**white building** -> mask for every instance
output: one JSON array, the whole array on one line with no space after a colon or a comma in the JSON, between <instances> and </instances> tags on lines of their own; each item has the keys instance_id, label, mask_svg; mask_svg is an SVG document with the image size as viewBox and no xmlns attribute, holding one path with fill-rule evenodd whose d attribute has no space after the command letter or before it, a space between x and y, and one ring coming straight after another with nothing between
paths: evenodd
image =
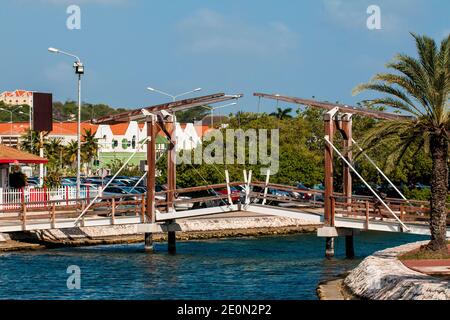
<instances>
[{"instance_id":1,"label":"white building","mask_svg":"<svg viewBox=\"0 0 450 320\"><path fill-rule=\"evenodd\" d=\"M31 91L21 90L16 90L11 92L7 91L1 93L0 96L0 101L1 101L8 105L27 105L31 106L33 103L33 94Z\"/></svg>"},{"instance_id":2,"label":"white building","mask_svg":"<svg viewBox=\"0 0 450 320\"><path fill-rule=\"evenodd\" d=\"M99 158L100 162L108 162L114 159L123 159L128 158L131 153L137 152L133 163L139 163L140 160L146 160L146 145L141 143L147 137L147 125L144 123L139 123L134 120L129 123L122 123L114 125L94 125L84 121L81 125L81 130L82 134L87 130L91 130L95 135L98 140L99 146ZM177 123L175 129L175 133L177 141L177 151L184 150L191 150L197 147L202 141L202 137L209 127L200 125L188 124L181 124ZM0 142L9 145L8 141L16 141L10 146L17 147L20 139L27 131L29 127L29 123L22 122L20 123L0 123ZM50 138L57 138L61 139L63 144L67 144L72 141L76 141L77 137L77 122L53 122L53 129L48 136ZM166 148L167 140L163 132L159 132L157 139L157 150L162 151Z\"/></svg>"}]
</instances>

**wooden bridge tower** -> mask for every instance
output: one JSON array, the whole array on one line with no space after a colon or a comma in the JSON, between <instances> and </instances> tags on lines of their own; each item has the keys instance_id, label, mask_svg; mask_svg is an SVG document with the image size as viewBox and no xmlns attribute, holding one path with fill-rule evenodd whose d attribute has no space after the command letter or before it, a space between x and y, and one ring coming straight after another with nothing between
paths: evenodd
<instances>
[{"instance_id":1,"label":"wooden bridge tower","mask_svg":"<svg viewBox=\"0 0 450 320\"><path fill-rule=\"evenodd\" d=\"M325 144L325 156L324 167L325 171L324 182L325 189L324 196L324 227L318 230L318 236L326 238L326 257L334 257L334 239L339 236L345 236L346 240L346 255L351 259L354 255L354 244L353 239L355 230L351 229L339 229L335 227L335 199L333 177L334 170L333 165L333 148L331 145L337 132L341 134L343 141L343 149L342 156L350 163L352 163L352 146L353 142L352 131L352 119L353 115L358 115L371 118L389 120L405 118L405 116L379 111L352 107L344 105L286 96L276 94L254 93L255 97L264 98L326 110L323 118L324 122ZM344 162L343 173L343 196L339 196L348 204L347 210L351 213L352 193L352 177L350 167Z\"/></svg>"},{"instance_id":2,"label":"wooden bridge tower","mask_svg":"<svg viewBox=\"0 0 450 320\"><path fill-rule=\"evenodd\" d=\"M217 93L211 95L176 101L164 104L134 110L114 115L104 117L92 120L93 124L114 124L133 121L144 121L147 125L147 185L146 214L145 223L140 230L144 230L145 246L146 251L152 252L154 250L153 243L153 233L160 231L157 222L155 201L156 169L156 137L160 132L164 133L169 143L168 151L167 170L166 211L169 212L174 211L176 184L176 138L175 134L176 122L175 112L201 106L205 106L230 100L242 98L243 94L231 95L226 95L223 93ZM176 232L179 228L175 221L171 220L165 223L162 227L164 231L168 233L168 251L174 253L176 250Z\"/></svg>"}]
</instances>

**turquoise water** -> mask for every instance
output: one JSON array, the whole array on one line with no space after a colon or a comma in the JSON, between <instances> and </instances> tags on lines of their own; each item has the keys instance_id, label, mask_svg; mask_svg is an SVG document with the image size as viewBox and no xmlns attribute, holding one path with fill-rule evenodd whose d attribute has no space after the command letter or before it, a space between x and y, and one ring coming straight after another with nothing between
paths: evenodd
<instances>
[{"instance_id":1,"label":"turquoise water","mask_svg":"<svg viewBox=\"0 0 450 320\"><path fill-rule=\"evenodd\" d=\"M344 258L344 239L338 239L336 244L337 254L336 259L328 260L324 258L324 240L312 235L303 235L183 242L177 243L177 255L166 254L166 244L156 244L157 254L147 254L143 252L143 244L56 249L30 252L10 253L0 254L0 299L277 299L317 299L315 289L319 282L341 273L353 267L364 257L375 251L409 242L426 239L422 237L401 234L379 233L363 233L355 238L355 248L358 259L348 260ZM66 272L69 265L77 265L81 271L80 290L68 290L66 282L69 276Z\"/></svg>"}]
</instances>

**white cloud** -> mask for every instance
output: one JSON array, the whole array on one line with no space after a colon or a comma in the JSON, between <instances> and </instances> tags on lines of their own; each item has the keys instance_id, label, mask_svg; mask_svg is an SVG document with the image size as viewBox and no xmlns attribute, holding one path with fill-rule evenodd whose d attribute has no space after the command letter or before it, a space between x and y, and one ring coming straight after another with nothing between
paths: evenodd
<instances>
[{"instance_id":1,"label":"white cloud","mask_svg":"<svg viewBox=\"0 0 450 320\"><path fill-rule=\"evenodd\" d=\"M297 47L299 42L298 35L291 30L288 26L281 22L275 21L263 24L250 24L234 17L224 15L209 9L201 9L191 16L185 19L178 24L177 29L181 36L182 46L182 50L194 53L211 53L244 54L265 57L285 53Z\"/></svg>"}]
</instances>

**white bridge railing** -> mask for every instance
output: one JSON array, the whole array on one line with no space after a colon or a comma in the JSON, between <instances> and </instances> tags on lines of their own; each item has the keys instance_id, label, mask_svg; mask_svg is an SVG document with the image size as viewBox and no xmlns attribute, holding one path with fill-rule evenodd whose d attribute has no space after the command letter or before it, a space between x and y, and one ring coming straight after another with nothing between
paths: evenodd
<instances>
[{"instance_id":1,"label":"white bridge railing","mask_svg":"<svg viewBox=\"0 0 450 320\"><path fill-rule=\"evenodd\" d=\"M77 197L76 188L75 186L62 186L64 187L52 188L41 188L25 187L20 189L8 188L0 188L0 210L19 209L22 205L26 205L27 208L35 208L47 206L47 201L57 201L56 205L74 205ZM99 190L88 187L82 187L80 190L80 199L86 199L93 198L98 195Z\"/></svg>"}]
</instances>

